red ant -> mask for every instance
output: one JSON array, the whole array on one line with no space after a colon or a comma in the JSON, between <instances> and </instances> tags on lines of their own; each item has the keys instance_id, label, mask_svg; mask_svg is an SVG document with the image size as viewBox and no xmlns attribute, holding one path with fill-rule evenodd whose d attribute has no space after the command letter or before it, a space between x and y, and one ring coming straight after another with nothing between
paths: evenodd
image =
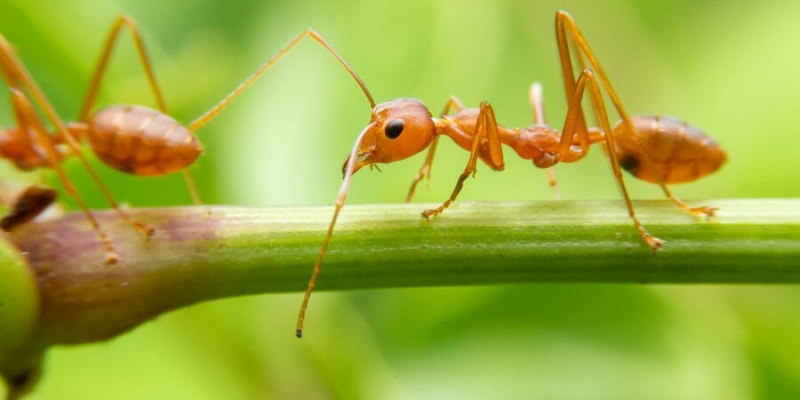
<instances>
[{"instance_id":1,"label":"red ant","mask_svg":"<svg viewBox=\"0 0 800 400\"><path fill-rule=\"evenodd\" d=\"M112 26L77 122L69 123L63 122L4 37L0 34L0 66L10 89L12 106L17 123L15 128L0 130L0 156L12 160L21 171L50 166L55 169L67 192L73 196L106 247L106 264L112 264L118 259L112 243L74 187L60 164L67 155L76 155L107 200L119 215L148 238L154 230L128 216L119 206L80 151L78 139L85 139L102 162L117 170L139 176L156 176L182 171L194 201L199 204L200 200L191 176L187 169L200 155L202 148L193 132L209 122L303 38L308 36L329 51L350 73L374 104L364 84L349 66L317 32L308 29L300 33L220 102L185 127L168 115L166 105L136 23L127 16L119 16ZM158 105L158 110L140 106L126 105L109 106L91 115L99 88L116 42L124 26L131 31L137 52ZM22 196L3 228L10 229L34 217L52 201L43 192L29 192ZM31 101L31 96L55 129L54 135L48 132Z\"/></svg>"},{"instance_id":2,"label":"red ant","mask_svg":"<svg viewBox=\"0 0 800 400\"><path fill-rule=\"evenodd\" d=\"M450 197L439 207L423 211L422 216L427 219L439 215L456 199L467 177L475 174L478 158L496 172L504 169L502 145L510 146L521 158L531 160L538 168L548 168L560 162L575 162L585 158L592 144L602 143L607 151L615 179L620 187L629 214L638 233L650 249L658 251L664 241L648 233L636 216L622 177L622 167L638 178L661 186L666 196L685 211L698 215L714 216L714 207L690 207L672 195L666 185L692 181L717 170L726 159L725 152L699 129L674 119L654 116L629 116L584 37L569 14L560 10L556 15L556 33L568 107L561 135L543 121L541 89L537 83L533 85L530 96L536 123L526 128L507 128L497 124L492 106L484 100L478 108L466 109L456 97L450 97L438 119L434 118L422 101L407 98L397 99L374 106L370 123L362 130L343 166L344 178L336 200L334 213L308 285L297 321L296 335L301 338L306 309L330 241L337 218L346 198L352 175L365 166L402 160L429 148L422 168L413 182L407 198L411 200L416 184L429 172L439 136L447 136L471 155ZM582 100L587 87L595 120L600 124L599 128L587 127L582 108ZM610 123L600 87L605 89L622 120L613 127ZM576 79L573 68L573 53L581 72Z\"/></svg>"}]
</instances>

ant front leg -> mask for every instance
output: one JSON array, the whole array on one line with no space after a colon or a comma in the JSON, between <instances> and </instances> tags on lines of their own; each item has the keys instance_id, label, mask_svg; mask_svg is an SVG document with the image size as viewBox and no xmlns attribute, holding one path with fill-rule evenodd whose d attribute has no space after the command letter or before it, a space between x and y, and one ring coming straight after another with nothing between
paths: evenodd
<instances>
[{"instance_id":1,"label":"ant front leg","mask_svg":"<svg viewBox=\"0 0 800 400\"><path fill-rule=\"evenodd\" d=\"M405 201L407 203L411 202L418 184L423 178L427 178L429 184L431 176L430 172L435 151L438 144L439 136L436 136L431 143L424 162L417 175L413 180ZM457 113L464 109L463 103L457 97L451 96L446 103L440 115L441 118L451 114L451 109Z\"/></svg>"},{"instance_id":2,"label":"ant front leg","mask_svg":"<svg viewBox=\"0 0 800 400\"><path fill-rule=\"evenodd\" d=\"M489 103L484 101L481 104L471 145L470 156L466 167L464 171L460 176L452 193L448 200L438 207L434 209L429 209L422 212L424 218L429 219L440 214L452 203L463 188L463 184L467 177L475 174L476 170L477 162L481 148L481 142L485 140L488 147L488 156L486 160L494 170L503 170L504 164L501 144L495 115L492 107ZM460 131L459 134L464 135L464 133L458 125L448 119L444 119L447 123L450 129Z\"/></svg>"}]
</instances>

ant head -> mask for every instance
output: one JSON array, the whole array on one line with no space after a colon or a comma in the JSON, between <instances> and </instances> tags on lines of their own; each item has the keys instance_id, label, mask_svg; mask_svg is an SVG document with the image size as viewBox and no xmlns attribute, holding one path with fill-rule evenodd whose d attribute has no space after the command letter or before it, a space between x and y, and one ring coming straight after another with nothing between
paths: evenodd
<instances>
[{"instance_id":1,"label":"ant head","mask_svg":"<svg viewBox=\"0 0 800 400\"><path fill-rule=\"evenodd\" d=\"M420 152L429 146L436 133L436 128L430 112L420 100L403 98L379 104L373 108L371 123L363 131L356 155L356 160L353 170L353 174L364 166L376 163L389 163L410 157ZM349 156L342 167L344 175L349 160Z\"/></svg>"}]
</instances>

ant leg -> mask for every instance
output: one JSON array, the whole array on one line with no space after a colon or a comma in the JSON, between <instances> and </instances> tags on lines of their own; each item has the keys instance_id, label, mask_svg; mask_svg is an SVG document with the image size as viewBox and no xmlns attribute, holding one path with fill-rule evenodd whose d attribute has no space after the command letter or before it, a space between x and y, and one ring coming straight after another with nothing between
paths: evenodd
<instances>
[{"instance_id":1,"label":"ant leg","mask_svg":"<svg viewBox=\"0 0 800 400\"><path fill-rule=\"evenodd\" d=\"M463 104L457 96L451 96L445 104L444 108L440 114L440 117L451 115L451 109L456 113L461 111L465 108Z\"/></svg>"},{"instance_id":2,"label":"ant leg","mask_svg":"<svg viewBox=\"0 0 800 400\"><path fill-rule=\"evenodd\" d=\"M430 145L424 162L418 173L412 181L411 185L405 200L406 204L412 201L417 185L423 178L427 178L428 185L430 185L431 174L430 173L434 154L439 140L439 136L436 136L433 140Z\"/></svg>"},{"instance_id":3,"label":"ant leg","mask_svg":"<svg viewBox=\"0 0 800 400\"><path fill-rule=\"evenodd\" d=\"M426 177L429 185L431 176L430 174L433 158L438 142L439 136L436 136L430 145L424 162L417 175L413 180L405 201L408 203L412 200L417 184L424 178ZM441 118L450 114L452 108L457 113L464 109L462 102L456 96L451 96L446 103L440 115Z\"/></svg>"},{"instance_id":4,"label":"ant leg","mask_svg":"<svg viewBox=\"0 0 800 400\"><path fill-rule=\"evenodd\" d=\"M542 92L542 86L539 82L535 82L531 87L529 91L529 99L533 114L534 123L537 125L545 124L546 126ZM546 167L546 171L548 179L548 183L551 188L555 200L560 200L560 193L558 188L555 170L554 166Z\"/></svg>"},{"instance_id":5,"label":"ant leg","mask_svg":"<svg viewBox=\"0 0 800 400\"><path fill-rule=\"evenodd\" d=\"M565 11L559 11L556 15L556 34L559 51L559 57L561 65L564 84L565 96L569 105L571 97L575 92L576 80L573 68L572 53L574 46L573 38L566 36L564 26L567 19L571 20L571 18ZM587 130L586 120L583 112L582 105L575 111L577 115L576 129L578 132ZM583 59L579 57L576 57L582 70Z\"/></svg>"},{"instance_id":6,"label":"ant leg","mask_svg":"<svg viewBox=\"0 0 800 400\"><path fill-rule=\"evenodd\" d=\"M607 113L597 79L592 70L586 68L576 83L576 91L572 99L567 119L562 135L559 153L559 158L568 156L575 129L577 114L574 109L583 97L585 86L589 85L590 93L595 99L594 104L598 105L596 112L600 119L601 128L605 132L611 132L611 128ZM649 234L637 218L631 201L625 185L623 177L616 154L615 145L610 135L603 135L609 159L611 163L614 176L623 195L628 212L639 234L653 251L657 250L663 245L664 241Z\"/></svg>"},{"instance_id":7,"label":"ant leg","mask_svg":"<svg viewBox=\"0 0 800 400\"><path fill-rule=\"evenodd\" d=\"M108 189L88 162L81 152L79 143L55 111L35 81L24 67L8 42L0 34L0 65L10 86L17 88L19 84L27 89L35 102L41 109L55 128L57 136L68 146L71 153L77 157L108 202L119 215L136 229L146 236L152 236L153 230L134 220L121 210Z\"/></svg>"},{"instance_id":8,"label":"ant leg","mask_svg":"<svg viewBox=\"0 0 800 400\"><path fill-rule=\"evenodd\" d=\"M621 104L619 97L611 85L606 75L599 62L572 18L569 14L562 10L556 13L556 30L562 67L564 74L565 86L568 98L574 94L577 84L574 79L569 42L573 45L577 54L579 65L583 66L583 60L581 54L588 58L589 65L599 80L603 85L612 101L623 119L628 119L627 114ZM599 104L594 105L599 108Z\"/></svg>"},{"instance_id":9,"label":"ant leg","mask_svg":"<svg viewBox=\"0 0 800 400\"><path fill-rule=\"evenodd\" d=\"M188 169L183 169L182 172L183 176L188 188L189 188L190 194L195 205L203 205L197 189L194 179Z\"/></svg>"},{"instance_id":10,"label":"ant leg","mask_svg":"<svg viewBox=\"0 0 800 400\"><path fill-rule=\"evenodd\" d=\"M696 207L692 207L685 203L681 200L674 196L668 188L665 183L659 183L660 186L664 192L667 197L683 210L688 212L697 216L704 216L707 218L713 217L718 209L717 207L706 206Z\"/></svg>"},{"instance_id":11,"label":"ant leg","mask_svg":"<svg viewBox=\"0 0 800 400\"><path fill-rule=\"evenodd\" d=\"M0 68L9 87L21 87L20 77L16 74L14 66L13 53L14 51L11 45L1 33L0 36Z\"/></svg>"},{"instance_id":12,"label":"ant leg","mask_svg":"<svg viewBox=\"0 0 800 400\"><path fill-rule=\"evenodd\" d=\"M569 96L568 110L565 119L559 144L558 153L558 160L564 162L574 162L583 158L587 155L591 141L590 134L585 130L580 130L580 122L583 117L581 104L586 82L579 79L574 94ZM575 149L575 136L577 136L578 149ZM605 141L605 134L601 136Z\"/></svg>"},{"instance_id":13,"label":"ant leg","mask_svg":"<svg viewBox=\"0 0 800 400\"><path fill-rule=\"evenodd\" d=\"M105 41L99 62L92 77L91 84L79 116L79 121L86 121L96 101L100 86L105 75L114 48L123 28L127 27L131 33L137 53L157 103L159 111L168 115L165 99L155 76L154 70L148 54L141 34L135 21L128 16L119 15L113 24ZM193 201L197 205L203 204L200 197L193 179L188 171L184 169L183 176Z\"/></svg>"},{"instance_id":14,"label":"ant leg","mask_svg":"<svg viewBox=\"0 0 800 400\"><path fill-rule=\"evenodd\" d=\"M9 208L16 201L15 194L6 182L0 181L0 204L5 208Z\"/></svg>"},{"instance_id":15,"label":"ant leg","mask_svg":"<svg viewBox=\"0 0 800 400\"><path fill-rule=\"evenodd\" d=\"M67 192L74 198L106 247L106 264L112 264L116 262L118 257L115 251L112 243L108 236L99 224L77 191L61 166L61 160L55 147L27 97L19 89L11 88L11 98L17 121L20 128L29 132L33 131L35 135L34 139L36 143L44 153L50 164L56 171Z\"/></svg>"},{"instance_id":16,"label":"ant leg","mask_svg":"<svg viewBox=\"0 0 800 400\"><path fill-rule=\"evenodd\" d=\"M496 170L502 170L504 166L502 150L493 109L489 103L485 101L481 103L471 147L469 160L464 171L460 176L454 189L450 197L441 205L434 209L429 209L422 212L424 218L429 219L442 213L455 199L463 187L463 184L467 177L475 174L477 162L482 141L486 141L488 145L488 150L489 156L487 161L491 163L490 166ZM450 122L453 128L460 129L455 123Z\"/></svg>"},{"instance_id":17,"label":"ant leg","mask_svg":"<svg viewBox=\"0 0 800 400\"><path fill-rule=\"evenodd\" d=\"M533 116L534 124L538 125L542 124L546 124L545 120L545 116L543 102L543 89L541 83L535 81L531 86L529 90L529 102L532 110Z\"/></svg>"},{"instance_id":18,"label":"ant leg","mask_svg":"<svg viewBox=\"0 0 800 400\"><path fill-rule=\"evenodd\" d=\"M545 168L548 180L548 184L552 190L553 196L555 201L561 200L560 192L558 186L557 176L556 175L555 168L553 166Z\"/></svg>"},{"instance_id":19,"label":"ant leg","mask_svg":"<svg viewBox=\"0 0 800 400\"><path fill-rule=\"evenodd\" d=\"M607 92L633 141L639 148L643 149L643 143L632 121L625 110L618 96L593 52L571 16L564 11L558 11L556 18L556 27L559 46L562 58L562 67L565 73L572 74L569 50L561 47L567 46L567 34L572 44L576 49L579 65L583 65L582 53L588 59L589 63ZM706 207L693 208L673 197L664 182L658 182L667 196L681 208L693 214L704 214L712 217L716 208ZM597 103L602 100L602 96L592 96L592 103L596 113L601 106ZM655 165L646 154L642 149L641 153L650 167L656 169ZM568 79L565 74L565 84ZM604 130L609 133L612 131Z\"/></svg>"},{"instance_id":20,"label":"ant leg","mask_svg":"<svg viewBox=\"0 0 800 400\"><path fill-rule=\"evenodd\" d=\"M575 82L573 78L573 74L569 43L573 44L572 48L576 53L579 65L583 66L583 59L581 55L585 56L596 77L603 86L615 107L627 131L631 133L631 138L641 150L643 145L633 123L603 69L574 20L568 13L562 10L556 13L556 31L565 83L568 99L575 91ZM596 100L592 95L592 104L599 124L600 117L596 112L601 106L597 102L602 100L602 95ZM645 161L654 167L650 158L645 155ZM580 109L578 114L583 114Z\"/></svg>"},{"instance_id":21,"label":"ant leg","mask_svg":"<svg viewBox=\"0 0 800 400\"><path fill-rule=\"evenodd\" d=\"M119 15L116 19L111 28L104 44L100 60L94 73L93 74L90 86L79 115L79 121L86 121L96 100L100 86L108 66L110 59L118 38L122 32L122 28L127 27L131 32L136 49L150 85L156 99L160 111L167 113L167 109L163 95L155 77L154 71L143 41L142 36L135 21L129 17L124 15Z\"/></svg>"}]
</instances>

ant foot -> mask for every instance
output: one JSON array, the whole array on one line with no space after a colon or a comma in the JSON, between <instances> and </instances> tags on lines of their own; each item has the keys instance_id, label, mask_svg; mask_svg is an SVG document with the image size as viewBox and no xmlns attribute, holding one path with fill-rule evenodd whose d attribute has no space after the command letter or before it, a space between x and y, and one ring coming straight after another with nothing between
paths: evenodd
<instances>
[{"instance_id":1,"label":"ant foot","mask_svg":"<svg viewBox=\"0 0 800 400\"><path fill-rule=\"evenodd\" d=\"M708 219L715 216L718 209L720 209L716 207L705 206L701 207L691 208L688 210L693 214L700 217L704 217Z\"/></svg>"},{"instance_id":2,"label":"ant foot","mask_svg":"<svg viewBox=\"0 0 800 400\"><path fill-rule=\"evenodd\" d=\"M149 238L153 236L155 232L155 229L153 228L142 225L140 229L146 237L147 238Z\"/></svg>"},{"instance_id":3,"label":"ant foot","mask_svg":"<svg viewBox=\"0 0 800 400\"><path fill-rule=\"evenodd\" d=\"M443 208L438 208L436 209L430 209L426 210L421 213L422 217L428 220L432 217L434 217L438 215L442 212Z\"/></svg>"},{"instance_id":4,"label":"ant foot","mask_svg":"<svg viewBox=\"0 0 800 400\"><path fill-rule=\"evenodd\" d=\"M132 220L131 219L131 224L140 232L147 238L149 238L153 236L155 232L155 229L139 222Z\"/></svg>"},{"instance_id":5,"label":"ant foot","mask_svg":"<svg viewBox=\"0 0 800 400\"><path fill-rule=\"evenodd\" d=\"M655 237L650 235L651 234L644 233L643 237L653 252L655 252L661 248L665 242L664 240Z\"/></svg>"},{"instance_id":6,"label":"ant foot","mask_svg":"<svg viewBox=\"0 0 800 400\"><path fill-rule=\"evenodd\" d=\"M118 255L114 252L109 250L106 255L105 261L105 265L108 266L116 264L118 260Z\"/></svg>"}]
</instances>

